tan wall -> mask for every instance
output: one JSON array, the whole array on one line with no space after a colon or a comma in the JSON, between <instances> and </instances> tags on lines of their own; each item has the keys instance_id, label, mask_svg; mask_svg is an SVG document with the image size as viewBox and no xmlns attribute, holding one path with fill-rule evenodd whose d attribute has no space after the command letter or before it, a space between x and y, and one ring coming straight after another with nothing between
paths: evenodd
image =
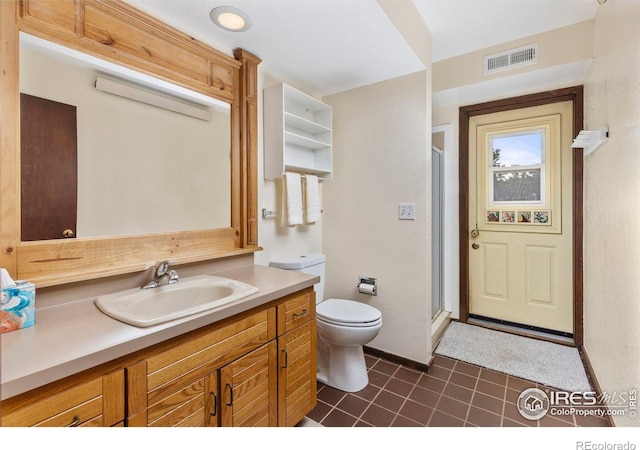
<instances>
[{"instance_id":1,"label":"tan wall","mask_svg":"<svg viewBox=\"0 0 640 450\"><path fill-rule=\"evenodd\" d=\"M509 76L575 62L591 58L592 54L592 37L593 21L589 20L572 25L522 39L509 42L433 63L433 91L436 92ZM483 60L485 56L534 43L538 43L538 63L488 75L483 75Z\"/></svg>"},{"instance_id":2,"label":"tan wall","mask_svg":"<svg viewBox=\"0 0 640 450\"><path fill-rule=\"evenodd\" d=\"M603 126L609 126L610 138L593 153L585 157L584 278L585 324L585 348L602 389L609 394L625 392L640 387L640 254L640 236L638 229L640 218L640 91L640 1L611 1L599 8L595 21L594 49L595 57L585 84L585 128L593 131ZM640 421L626 415L614 418L617 426L639 426Z\"/></svg>"},{"instance_id":3,"label":"tan wall","mask_svg":"<svg viewBox=\"0 0 640 450\"><path fill-rule=\"evenodd\" d=\"M430 253L431 151L430 111L428 107L428 81L426 71L326 97L324 101L332 105L334 113L334 177L324 188L325 213L323 219L323 248L327 258L325 298L350 298L372 305L382 312L383 323L380 334L369 346L423 363L428 362L431 349L430 334L431 257ZM356 287L359 275L378 278L378 296L358 294ZM416 221L398 220L398 204L402 202L416 203Z\"/></svg>"}]
</instances>

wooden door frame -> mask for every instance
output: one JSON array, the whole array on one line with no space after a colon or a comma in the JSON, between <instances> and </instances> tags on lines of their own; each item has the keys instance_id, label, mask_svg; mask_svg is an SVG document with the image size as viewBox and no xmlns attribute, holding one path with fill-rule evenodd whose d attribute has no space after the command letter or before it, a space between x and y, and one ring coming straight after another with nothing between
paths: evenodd
<instances>
[{"instance_id":1,"label":"wooden door frame","mask_svg":"<svg viewBox=\"0 0 640 450\"><path fill-rule=\"evenodd\" d=\"M461 107L459 111L459 207L460 279L460 321L466 323L469 318L469 250L468 240L469 234L468 220L469 214L469 170L468 166L469 150L469 119L474 116L562 102L571 101L573 106L573 136L577 136L583 128L583 86L571 87ZM573 149L573 197L572 201L573 223L573 316L574 327L573 340L576 347L582 347L584 334L583 325L583 172L584 168L583 157L583 149L577 148Z\"/></svg>"}]
</instances>

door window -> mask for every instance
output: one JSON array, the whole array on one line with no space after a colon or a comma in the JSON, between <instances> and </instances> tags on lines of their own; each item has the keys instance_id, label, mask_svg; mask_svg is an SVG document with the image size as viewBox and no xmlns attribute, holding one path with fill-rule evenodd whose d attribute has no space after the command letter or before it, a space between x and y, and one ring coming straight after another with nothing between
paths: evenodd
<instances>
[{"instance_id":1,"label":"door window","mask_svg":"<svg viewBox=\"0 0 640 450\"><path fill-rule=\"evenodd\" d=\"M490 135L488 150L490 154L488 158L489 164L489 205L513 204L543 204L545 200L545 158L545 129L531 131Z\"/></svg>"},{"instance_id":2,"label":"door window","mask_svg":"<svg viewBox=\"0 0 640 450\"><path fill-rule=\"evenodd\" d=\"M560 115L552 115L478 125L476 129L477 143L476 179L477 185L477 218L480 230L556 233L561 232L562 217L553 212L560 211L562 190L560 138Z\"/></svg>"}]
</instances>

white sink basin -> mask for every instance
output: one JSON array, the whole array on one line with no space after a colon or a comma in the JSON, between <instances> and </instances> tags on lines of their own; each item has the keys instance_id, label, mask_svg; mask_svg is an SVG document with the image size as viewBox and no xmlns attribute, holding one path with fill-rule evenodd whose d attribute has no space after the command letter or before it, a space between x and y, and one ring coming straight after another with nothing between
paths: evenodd
<instances>
[{"instance_id":1,"label":"white sink basin","mask_svg":"<svg viewBox=\"0 0 640 450\"><path fill-rule=\"evenodd\" d=\"M183 279L173 284L147 289L136 288L98 297L95 301L96 306L104 313L120 321L139 327L146 327L173 320L219 307L253 294L259 291L257 287L231 279L208 275L202 275Z\"/></svg>"}]
</instances>

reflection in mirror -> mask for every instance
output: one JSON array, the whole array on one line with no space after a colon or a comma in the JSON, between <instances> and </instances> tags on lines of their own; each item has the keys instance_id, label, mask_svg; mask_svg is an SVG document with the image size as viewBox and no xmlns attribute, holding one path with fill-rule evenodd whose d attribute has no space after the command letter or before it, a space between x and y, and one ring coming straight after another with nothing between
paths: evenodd
<instances>
[{"instance_id":1,"label":"reflection in mirror","mask_svg":"<svg viewBox=\"0 0 640 450\"><path fill-rule=\"evenodd\" d=\"M229 227L231 222L230 118L228 104L148 76L21 33L20 54L20 92L73 107L76 111L77 151L77 229L71 231L74 238L143 234ZM211 119L203 119L148 104L128 94L116 94L96 89L96 79L103 74L111 80L124 80L135 87L131 94L140 90L158 92L172 102L194 105L211 113ZM38 183L37 179L23 180L21 184ZM37 220L48 221L47 216ZM66 180L72 185L76 180Z\"/></svg>"}]
</instances>

